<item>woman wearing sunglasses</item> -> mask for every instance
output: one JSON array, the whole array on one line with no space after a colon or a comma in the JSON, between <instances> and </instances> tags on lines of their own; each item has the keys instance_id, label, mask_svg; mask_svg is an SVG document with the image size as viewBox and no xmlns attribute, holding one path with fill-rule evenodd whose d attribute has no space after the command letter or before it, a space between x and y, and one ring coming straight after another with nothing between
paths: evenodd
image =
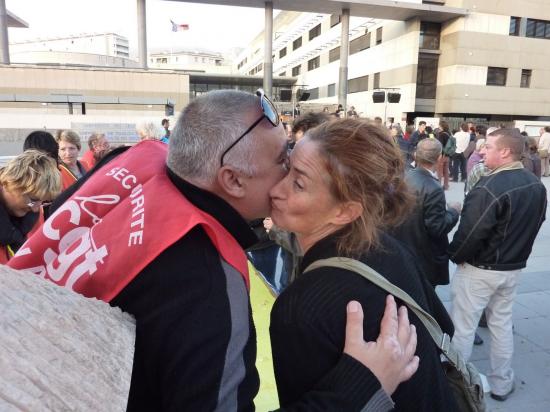
<instances>
[{"instance_id":1,"label":"woman wearing sunglasses","mask_svg":"<svg viewBox=\"0 0 550 412\"><path fill-rule=\"evenodd\" d=\"M61 178L55 160L45 153L37 150L28 150L11 160L4 168L0 169L0 264L5 264L14 254L25 241L27 236L33 229L39 220L42 206L46 205L60 193L61 187Z\"/></svg>"},{"instance_id":2,"label":"woman wearing sunglasses","mask_svg":"<svg viewBox=\"0 0 550 412\"><path fill-rule=\"evenodd\" d=\"M452 323L443 306L419 270L414 257L397 241L383 232L387 226L396 224L404 218L410 204L403 176L404 165L399 149L391 140L387 131L365 121L349 119L328 122L308 131L291 152L289 174L271 190L273 223L282 229L295 233L304 255L297 279L286 288L277 299L272 310L270 330L275 374L281 407L290 405L310 389L320 385L343 357L346 304L353 300L360 302L365 312L364 341L376 340L385 305L386 292L358 274L346 269L323 267L304 272L314 261L334 257L345 257L357 259L370 266L388 280L408 293L417 303L434 316L446 333L452 336ZM453 395L444 375L437 348L428 332L413 313L409 311L412 324L416 326L418 341L416 354L420 359L419 369L409 381L402 383L392 395L396 410L433 411L456 411ZM342 410L355 410L350 405L369 389L358 380L356 386L347 388L349 405ZM345 376L358 376L353 364L337 371Z\"/></svg>"}]
</instances>

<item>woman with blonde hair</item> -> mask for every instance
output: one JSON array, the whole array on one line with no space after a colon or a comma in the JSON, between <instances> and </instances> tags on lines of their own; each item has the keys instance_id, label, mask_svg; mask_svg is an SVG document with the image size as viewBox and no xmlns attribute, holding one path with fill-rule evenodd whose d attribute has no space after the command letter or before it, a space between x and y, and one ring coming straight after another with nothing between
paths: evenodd
<instances>
[{"instance_id":1,"label":"woman with blonde hair","mask_svg":"<svg viewBox=\"0 0 550 412\"><path fill-rule=\"evenodd\" d=\"M404 180L404 164L398 148L392 141L387 130L362 120L346 119L328 122L308 131L291 153L289 174L271 190L273 223L282 229L294 232L304 254L298 278L280 294L273 307L270 328L274 368L280 403L283 408L297 400L310 389L324 383L329 387L331 383L329 373L342 358L347 303L352 300L360 302L364 310L364 339L369 342L377 338L385 306L386 292L354 271L324 266L306 270L315 261L333 257L345 257L359 260L377 271L388 280L409 294L425 310L433 315L446 333L452 336L454 330L447 312L420 270L415 259L402 244L387 234L386 229L401 222L411 208L411 199ZM439 351L426 328L414 314L410 313L410 321L416 328L418 340L416 355L421 359L417 373L408 381L401 383L392 396L396 410L433 411L453 411L457 408L441 364ZM358 368L358 364L350 359L336 373L353 376L356 383L341 400L341 410L362 410L374 390L368 373Z\"/></svg>"},{"instance_id":2,"label":"woman with blonde hair","mask_svg":"<svg viewBox=\"0 0 550 412\"><path fill-rule=\"evenodd\" d=\"M30 149L13 159L4 167L0 169L0 263L4 265L25 241L28 234L39 224L42 213L42 207L50 203L61 191L61 178L55 161L47 153L36 150Z\"/></svg>"},{"instance_id":3,"label":"woman with blonde hair","mask_svg":"<svg viewBox=\"0 0 550 412\"><path fill-rule=\"evenodd\" d=\"M85 164L78 161L79 153L81 149L81 144L80 137L74 130L62 130L56 134L59 147L59 159L60 157L59 170L61 173L63 191L70 186L84 175L88 170L88 166Z\"/></svg>"}]
</instances>

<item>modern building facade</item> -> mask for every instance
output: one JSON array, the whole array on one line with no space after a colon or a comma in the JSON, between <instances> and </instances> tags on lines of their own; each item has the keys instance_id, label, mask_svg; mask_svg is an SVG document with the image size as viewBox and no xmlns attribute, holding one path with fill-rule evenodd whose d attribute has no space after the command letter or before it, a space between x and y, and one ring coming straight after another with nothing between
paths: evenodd
<instances>
[{"instance_id":1,"label":"modern building facade","mask_svg":"<svg viewBox=\"0 0 550 412\"><path fill-rule=\"evenodd\" d=\"M468 9L468 15L441 22L420 18L398 21L350 17L348 91L348 107L353 105L363 117L393 117L395 121L410 122L417 117L436 117L454 119L481 119L488 122L503 122L521 119L550 120L550 2L543 0L514 0L476 2L472 0L448 0L436 3ZM333 107L337 104L340 51L341 16L283 11L273 21L273 75L294 76L298 78L292 94L296 97L297 88L310 95L304 105ZM260 33L235 61L236 69L242 74L263 74L263 33ZM398 92L400 97L399 103L373 103L373 91ZM423 2L410 0L410 4Z\"/></svg>"},{"instance_id":2,"label":"modern building facade","mask_svg":"<svg viewBox=\"0 0 550 412\"><path fill-rule=\"evenodd\" d=\"M113 33L90 33L64 37L42 38L18 42L10 43L10 54L14 56L20 53L44 51L51 52L71 52L97 54L116 57L129 58L129 43L126 37Z\"/></svg>"},{"instance_id":3,"label":"modern building facade","mask_svg":"<svg viewBox=\"0 0 550 412\"><path fill-rule=\"evenodd\" d=\"M12 65L0 65L0 146L3 150L0 155L10 155L19 153L25 136L32 130L43 129L53 130L70 128L78 131L84 139L93 131L105 132L112 142L119 143L136 141L135 125L141 121L149 120L160 124L162 118L168 117L174 122L174 115L189 103L189 76L183 72L134 69L65 66L27 65L10 64Z\"/></svg>"},{"instance_id":4,"label":"modern building facade","mask_svg":"<svg viewBox=\"0 0 550 412\"><path fill-rule=\"evenodd\" d=\"M66 64L103 67L116 67L135 68L140 67L139 63L129 58L129 43L125 37L112 33L104 33L100 34L84 34L72 36L43 39L37 39L19 42L10 43L10 60L15 63L46 64Z\"/></svg>"},{"instance_id":5,"label":"modern building facade","mask_svg":"<svg viewBox=\"0 0 550 412\"><path fill-rule=\"evenodd\" d=\"M197 50L174 50L152 53L149 56L149 62L148 66L152 68L162 69L183 70L193 72L224 74L232 74L232 59L228 56L224 56L222 53L195 49Z\"/></svg>"}]
</instances>

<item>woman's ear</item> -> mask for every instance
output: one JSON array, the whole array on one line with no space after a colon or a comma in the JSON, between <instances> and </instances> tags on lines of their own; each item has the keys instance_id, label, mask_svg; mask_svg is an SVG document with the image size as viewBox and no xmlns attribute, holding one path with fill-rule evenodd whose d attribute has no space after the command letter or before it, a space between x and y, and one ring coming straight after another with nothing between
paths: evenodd
<instances>
[{"instance_id":1,"label":"woman's ear","mask_svg":"<svg viewBox=\"0 0 550 412\"><path fill-rule=\"evenodd\" d=\"M343 203L342 203L337 207L338 209L335 215L332 220L332 223L339 225L346 225L352 222L362 215L363 211L363 207L361 203L356 201L348 201Z\"/></svg>"},{"instance_id":2,"label":"woman's ear","mask_svg":"<svg viewBox=\"0 0 550 412\"><path fill-rule=\"evenodd\" d=\"M222 191L227 196L235 198L243 198L245 195L245 184L244 180L238 170L229 165L225 165L218 170L216 178L217 178L217 183Z\"/></svg>"}]
</instances>

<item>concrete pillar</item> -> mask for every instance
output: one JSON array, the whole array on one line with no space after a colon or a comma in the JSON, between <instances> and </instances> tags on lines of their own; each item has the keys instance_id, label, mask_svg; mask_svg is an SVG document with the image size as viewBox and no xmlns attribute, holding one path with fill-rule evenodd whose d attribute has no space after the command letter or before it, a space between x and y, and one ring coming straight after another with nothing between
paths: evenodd
<instances>
[{"instance_id":1,"label":"concrete pillar","mask_svg":"<svg viewBox=\"0 0 550 412\"><path fill-rule=\"evenodd\" d=\"M146 0L137 0L137 15L138 41L139 59L140 65L143 69L147 69L147 41L146 18Z\"/></svg>"},{"instance_id":2,"label":"concrete pillar","mask_svg":"<svg viewBox=\"0 0 550 412\"><path fill-rule=\"evenodd\" d=\"M263 69L264 73L263 84L263 88L266 95L270 98L272 98L272 80L273 76L272 49L273 27L273 3L270 1L265 2L265 18L264 41L264 58Z\"/></svg>"},{"instance_id":3,"label":"concrete pillar","mask_svg":"<svg viewBox=\"0 0 550 412\"><path fill-rule=\"evenodd\" d=\"M7 12L5 2L5 0L0 0L0 59L0 63L5 64L10 64L9 47L8 35L7 18Z\"/></svg>"},{"instance_id":4,"label":"concrete pillar","mask_svg":"<svg viewBox=\"0 0 550 412\"><path fill-rule=\"evenodd\" d=\"M349 29L350 9L342 9L341 20L341 35L340 58L339 79L338 102L344 108L344 117L347 112L347 104L348 82L348 67L349 45Z\"/></svg>"}]
</instances>

